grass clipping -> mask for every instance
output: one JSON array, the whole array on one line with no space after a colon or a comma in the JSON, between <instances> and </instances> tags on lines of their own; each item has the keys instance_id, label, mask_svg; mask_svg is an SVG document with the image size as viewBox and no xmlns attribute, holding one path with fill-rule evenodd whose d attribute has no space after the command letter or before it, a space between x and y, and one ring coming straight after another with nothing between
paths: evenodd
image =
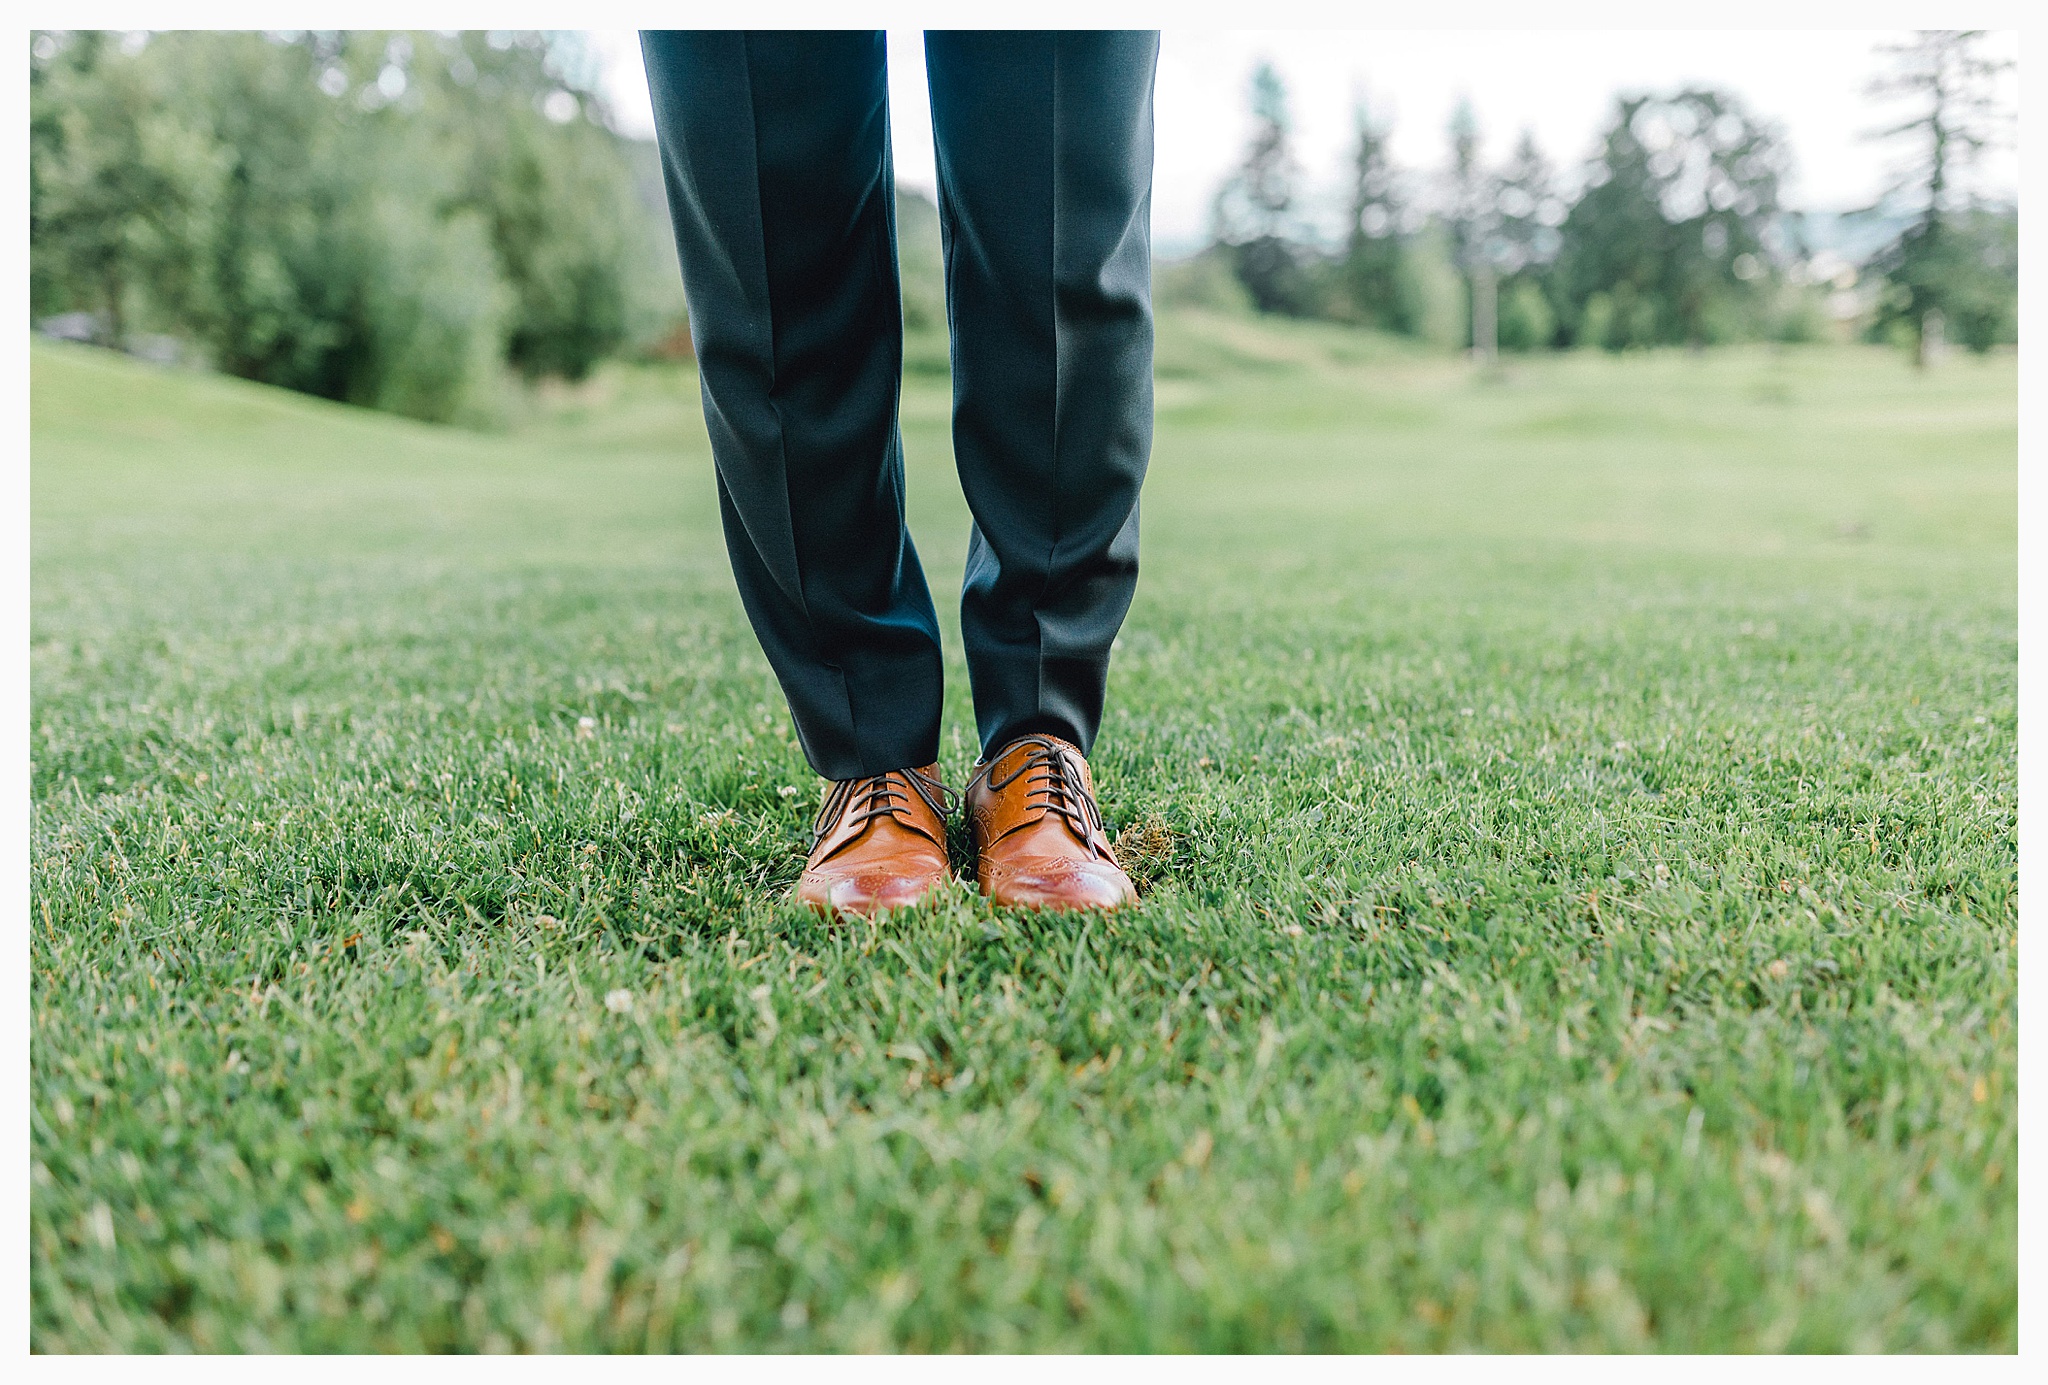
<instances>
[{"instance_id":1,"label":"grass clipping","mask_svg":"<svg viewBox=\"0 0 2048 1385\"><path fill-rule=\"evenodd\" d=\"M1149 814L1126 825L1115 840L1114 849L1119 863L1141 894L1147 892L1158 879L1166 873L1174 851L1175 837L1157 814Z\"/></svg>"}]
</instances>

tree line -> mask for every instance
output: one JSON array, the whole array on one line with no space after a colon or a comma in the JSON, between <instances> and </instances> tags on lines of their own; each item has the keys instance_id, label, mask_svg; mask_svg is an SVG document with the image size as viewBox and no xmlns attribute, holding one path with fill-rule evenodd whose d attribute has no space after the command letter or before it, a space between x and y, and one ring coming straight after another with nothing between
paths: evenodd
<instances>
[{"instance_id":1,"label":"tree line","mask_svg":"<svg viewBox=\"0 0 2048 1385\"><path fill-rule=\"evenodd\" d=\"M1175 272L1167 293L1220 305L1236 297L1260 312L1350 322L1482 353L1574 346L1623 347L1822 338L1843 285L1815 280L1805 222L1780 196L1789 153L1781 133L1731 93L1706 87L1616 96L1592 157L1568 180L1524 130L1505 166L1484 166L1476 112L1463 101L1449 121L1446 165L1431 177L1394 166L1387 123L1362 104L1355 110L1343 235L1336 244L1311 230L1282 78L1262 63L1251 78L1252 133L1241 162L1215 196L1211 248ZM2001 133L1992 85L2004 66L1981 55L1981 33L1937 30L1882 50L1892 63L1872 94L1912 102L1912 115L1881 133L1904 154L1900 175L1877 203L1854 214L1892 232L1862 267L1867 296L1851 302L1865 335L1927 349L1947 336L1979 351L2017 339L2017 208L1955 195L1957 167Z\"/></svg>"},{"instance_id":2,"label":"tree line","mask_svg":"<svg viewBox=\"0 0 2048 1385\"><path fill-rule=\"evenodd\" d=\"M430 420L483 420L500 409L507 380L582 379L601 360L632 348L686 350L683 302L652 145L618 136L575 35L522 32L166 32L147 36L84 31L30 34L30 312L108 346L163 340L229 374ZM1462 104L1449 125L1446 167L1429 176L1394 165L1385 120L1356 111L1341 237L1314 234L1280 76L1266 65L1252 80L1253 139L1215 200L1213 245L1190 263L1160 267L1160 297L1336 320L1479 351L1814 338L1826 332L1829 285L1812 282L1800 219L1781 204L1785 142L1731 94L1705 88L1617 97L1592 159L1568 178L1525 132L1502 167L1485 165L1475 111ZM1906 152L1901 178L1871 212L1896 230L1864 264L1863 329L1922 349L1953 339L1979 350L2016 338L2017 210L1957 195L1958 168L2000 133L1991 87L1999 72L1971 32L1936 31L1891 48L1876 94L1913 103L1908 117L1883 132ZM915 195L902 197L906 319L913 328L943 322L935 213Z\"/></svg>"},{"instance_id":3,"label":"tree line","mask_svg":"<svg viewBox=\"0 0 2048 1385\"><path fill-rule=\"evenodd\" d=\"M66 314L104 345L126 345L151 332L186 342L218 369L254 380L436 421L487 416L505 378L582 377L600 360L671 325L682 303L664 230L637 184L630 143L616 135L574 43L536 33L170 32L140 37L90 31L31 35L31 311L39 320Z\"/></svg>"}]
</instances>

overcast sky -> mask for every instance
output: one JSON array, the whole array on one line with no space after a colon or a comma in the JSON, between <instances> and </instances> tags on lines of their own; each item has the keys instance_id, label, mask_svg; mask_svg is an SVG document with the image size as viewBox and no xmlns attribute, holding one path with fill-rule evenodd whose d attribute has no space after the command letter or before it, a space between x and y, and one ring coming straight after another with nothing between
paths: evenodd
<instances>
[{"instance_id":1,"label":"overcast sky","mask_svg":"<svg viewBox=\"0 0 2048 1385\"><path fill-rule=\"evenodd\" d=\"M1873 49L1898 31L1626 32L1225 31L1168 29L1163 36L1156 96L1157 133L1153 229L1158 250L1170 254L1193 248L1204 237L1213 192L1243 150L1250 126L1247 98L1250 73L1260 58L1271 58L1287 84L1297 152L1312 192L1339 202L1354 104L1360 97L1393 126L1393 156L1406 168L1435 168L1444 162L1449 115L1461 94L1474 103L1489 161L1501 162L1525 125L1556 164L1569 170L1589 153L1616 92L1705 83L1733 90L1760 116L1780 123L1793 153L1786 203L1810 210L1840 210L1868 203L1884 185L1891 153L1860 136L1890 113L1864 94L1865 83L1884 65ZM890 30L889 44L896 165L900 182L931 192L935 181L920 30ZM607 92L628 132L651 135L652 125L636 35L631 31L590 31L605 60ZM1985 191L2010 195L2017 186L2017 152L2009 147L1990 154L1971 177ZM2017 57L2017 35L1994 35L1996 51Z\"/></svg>"}]
</instances>

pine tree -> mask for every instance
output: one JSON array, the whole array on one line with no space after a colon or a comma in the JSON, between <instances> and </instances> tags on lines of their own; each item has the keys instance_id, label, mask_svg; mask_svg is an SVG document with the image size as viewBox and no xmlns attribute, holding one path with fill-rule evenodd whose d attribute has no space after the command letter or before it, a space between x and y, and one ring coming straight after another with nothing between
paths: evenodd
<instances>
[{"instance_id":1,"label":"pine tree","mask_svg":"<svg viewBox=\"0 0 2048 1385\"><path fill-rule=\"evenodd\" d=\"M1480 161L1480 138L1476 115L1468 98L1461 98L1454 109L1449 126L1452 154L1446 214L1452 256L1463 284L1471 320L1468 341L1484 354L1491 354L1492 342L1484 339L1492 323L1494 286L1491 262L1487 259L1488 215L1487 178Z\"/></svg>"},{"instance_id":2,"label":"pine tree","mask_svg":"<svg viewBox=\"0 0 2048 1385\"><path fill-rule=\"evenodd\" d=\"M1535 142L1533 131L1524 128L1508 165L1495 180L1491 201L1494 212L1493 229L1504 274L1515 275L1540 269L1556 257L1559 240L1557 229L1567 210L1557 193L1554 168Z\"/></svg>"},{"instance_id":3,"label":"pine tree","mask_svg":"<svg viewBox=\"0 0 2048 1385\"><path fill-rule=\"evenodd\" d=\"M1555 171L1538 146L1531 130L1524 128L1508 164L1493 181L1491 200L1493 212L1492 242L1503 278L1499 287L1499 339L1503 348L1528 351L1552 345L1557 319L1544 287L1545 271L1557 255L1561 238L1558 229L1567 209L1557 192Z\"/></svg>"},{"instance_id":4,"label":"pine tree","mask_svg":"<svg viewBox=\"0 0 2048 1385\"><path fill-rule=\"evenodd\" d=\"M1611 122L1587 174L1587 188L1565 217L1554 283L1574 325L1574 339L1615 347L1683 342L1695 346L1741 334L1751 326L1772 276L1767 243L1778 209L1778 185L1786 155L1776 129L1751 117L1733 94L1690 88L1665 97L1618 97Z\"/></svg>"},{"instance_id":5,"label":"pine tree","mask_svg":"<svg viewBox=\"0 0 2048 1385\"><path fill-rule=\"evenodd\" d=\"M1403 334L1412 330L1400 284L1403 210L1398 175L1389 156L1390 127L1376 123L1362 99L1354 109L1355 142L1352 160L1352 194L1342 278L1351 309L1364 323Z\"/></svg>"},{"instance_id":6,"label":"pine tree","mask_svg":"<svg viewBox=\"0 0 2048 1385\"><path fill-rule=\"evenodd\" d=\"M2013 65L1981 55L1982 31L1922 31L1906 42L1879 46L1895 63L1892 71L1870 83L1872 96L1911 99L1921 107L1909 118L1873 135L1906 143L1911 151L1905 169L1887 190L1886 199L1902 199L1917 213L1898 239L1875 259L1873 266L1888 280L1889 291L1877 317L1880 331L1902 323L1916 343L1916 359L1924 368L1936 352L1948 317L1976 315L1965 335L1972 345L1986 345L2001 333L1987 319L2001 315L1999 241L1997 222L1955 195L1955 175L1998 137L2003 114L1997 107L1996 80Z\"/></svg>"},{"instance_id":7,"label":"pine tree","mask_svg":"<svg viewBox=\"0 0 2048 1385\"><path fill-rule=\"evenodd\" d=\"M1469 99L1460 98L1450 120L1451 159L1446 214L1453 254L1461 272L1468 275L1477 262L1484 234L1487 205L1485 172L1480 163L1480 138L1476 115Z\"/></svg>"},{"instance_id":8,"label":"pine tree","mask_svg":"<svg viewBox=\"0 0 2048 1385\"><path fill-rule=\"evenodd\" d=\"M1271 62L1261 62L1254 73L1250 91L1255 130L1239 168L1218 192L1213 209L1214 240L1230 250L1234 270L1260 311L1300 316L1309 310L1311 292L1301 250L1294 237L1295 186L1300 172L1289 143L1290 128L1284 83Z\"/></svg>"}]
</instances>

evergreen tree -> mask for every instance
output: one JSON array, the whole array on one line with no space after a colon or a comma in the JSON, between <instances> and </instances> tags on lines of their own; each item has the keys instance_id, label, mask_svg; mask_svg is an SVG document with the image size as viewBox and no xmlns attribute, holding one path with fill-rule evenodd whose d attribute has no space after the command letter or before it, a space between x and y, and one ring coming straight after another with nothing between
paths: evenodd
<instances>
[{"instance_id":1,"label":"evergreen tree","mask_svg":"<svg viewBox=\"0 0 2048 1385\"><path fill-rule=\"evenodd\" d=\"M1355 135L1347 240L1341 275L1349 307L1360 321L1386 330L1405 333L1413 330L1401 284L1403 211L1398 176L1389 156L1390 128L1375 122L1362 99L1353 110Z\"/></svg>"},{"instance_id":2,"label":"evergreen tree","mask_svg":"<svg viewBox=\"0 0 2048 1385\"><path fill-rule=\"evenodd\" d=\"M1253 75L1250 95L1255 128L1240 167L1218 192L1213 209L1214 240L1229 249L1236 274L1261 312L1304 315L1311 309L1312 287L1304 264L1305 254L1294 236L1296 184L1300 171L1289 146L1290 124L1283 81L1270 62L1260 62Z\"/></svg>"},{"instance_id":3,"label":"evergreen tree","mask_svg":"<svg viewBox=\"0 0 2048 1385\"><path fill-rule=\"evenodd\" d=\"M1451 157L1445 219L1452 258L1465 293L1467 327L1465 341L1487 357L1494 349L1493 331L1496 291L1493 266L1489 258L1490 210L1488 180L1480 159L1480 135L1476 115L1469 99L1461 96L1453 111L1449 126Z\"/></svg>"},{"instance_id":4,"label":"evergreen tree","mask_svg":"<svg viewBox=\"0 0 2048 1385\"><path fill-rule=\"evenodd\" d=\"M1449 124L1451 155L1445 217L1453 258L1461 273L1468 279L1480 260L1487 231L1488 204L1486 175L1480 161L1480 135L1476 115L1469 98L1459 98Z\"/></svg>"},{"instance_id":5,"label":"evergreen tree","mask_svg":"<svg viewBox=\"0 0 2048 1385\"><path fill-rule=\"evenodd\" d=\"M1494 235L1503 272L1510 276L1536 272L1554 261L1560 244L1558 229L1568 209L1558 194L1554 169L1535 141L1533 131L1524 128L1509 162L1494 181L1491 197Z\"/></svg>"},{"instance_id":6,"label":"evergreen tree","mask_svg":"<svg viewBox=\"0 0 2048 1385\"><path fill-rule=\"evenodd\" d=\"M1910 151L1903 171L1887 191L1886 200L1901 200L1916 213L1910 225L1872 263L1888 284L1875 324L1879 331L1903 329L1917 344L1916 357L1924 366L1930 358L1930 328L1953 318L1967 343L1982 350L2005 335L2005 321L2016 307L2017 257L2005 254L2003 219L2012 221L2011 240L2016 243L2016 213L2007 218L1956 195L1955 175L1997 138L2004 114L1997 107L1996 80L2012 64L1981 55L1982 31L1923 31L1909 41L1879 48L1894 60L1893 70L1870 84L1873 96L1911 99L1919 108L1909 117L1875 136L1904 143Z\"/></svg>"},{"instance_id":7,"label":"evergreen tree","mask_svg":"<svg viewBox=\"0 0 2048 1385\"><path fill-rule=\"evenodd\" d=\"M1545 272L1557 255L1560 242L1558 228L1568 210L1557 192L1555 171L1536 143L1532 130L1524 128L1509 163L1494 180L1491 201L1493 213L1493 247L1503 276L1499 288L1499 340L1506 350L1532 350L1552 345L1558 321L1544 288Z\"/></svg>"},{"instance_id":8,"label":"evergreen tree","mask_svg":"<svg viewBox=\"0 0 2048 1385\"><path fill-rule=\"evenodd\" d=\"M1617 97L1614 115L1586 177L1587 188L1563 221L1555 282L1561 304L1574 320L1573 339L1613 347L1682 342L1696 346L1753 333L1773 271L1769 246L1785 152L1776 131L1751 117L1732 94L1691 88L1666 97Z\"/></svg>"}]
</instances>

